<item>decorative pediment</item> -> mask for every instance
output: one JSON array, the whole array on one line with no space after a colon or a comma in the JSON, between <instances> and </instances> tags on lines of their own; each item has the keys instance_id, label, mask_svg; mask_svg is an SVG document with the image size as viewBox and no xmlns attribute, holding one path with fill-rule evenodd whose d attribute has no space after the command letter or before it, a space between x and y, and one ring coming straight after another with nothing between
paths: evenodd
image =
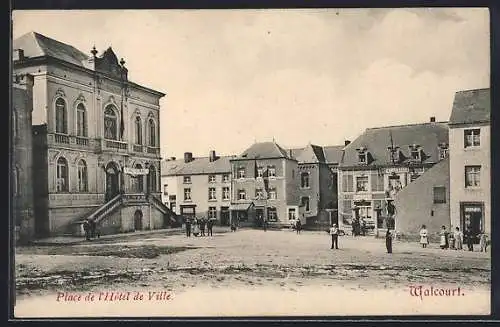
<instances>
[{"instance_id":1,"label":"decorative pediment","mask_svg":"<svg viewBox=\"0 0 500 327\"><path fill-rule=\"evenodd\" d=\"M78 104L82 103L85 104L86 102L86 100L83 94L81 92L75 101L74 100L74 104L75 108Z\"/></svg>"},{"instance_id":2,"label":"decorative pediment","mask_svg":"<svg viewBox=\"0 0 500 327\"><path fill-rule=\"evenodd\" d=\"M87 157L87 156L85 152L80 152L76 154L73 161L74 164L78 164L78 163L81 159L85 160L85 161L88 165L87 159L86 161Z\"/></svg>"},{"instance_id":3,"label":"decorative pediment","mask_svg":"<svg viewBox=\"0 0 500 327\"><path fill-rule=\"evenodd\" d=\"M66 95L63 89L61 88L59 88L55 93L55 97L61 97L65 98L66 96Z\"/></svg>"}]
</instances>

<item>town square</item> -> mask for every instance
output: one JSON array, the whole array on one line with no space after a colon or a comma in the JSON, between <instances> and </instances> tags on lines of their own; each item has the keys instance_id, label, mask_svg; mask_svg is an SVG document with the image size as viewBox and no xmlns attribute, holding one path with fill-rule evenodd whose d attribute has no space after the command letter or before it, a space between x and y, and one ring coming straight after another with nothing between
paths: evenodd
<instances>
[{"instance_id":1,"label":"town square","mask_svg":"<svg viewBox=\"0 0 500 327\"><path fill-rule=\"evenodd\" d=\"M15 317L180 317L488 315L491 308L491 107L488 9L480 8L402 8L326 9L213 10L17 11L13 12L11 137L12 299Z\"/></svg>"}]
</instances>

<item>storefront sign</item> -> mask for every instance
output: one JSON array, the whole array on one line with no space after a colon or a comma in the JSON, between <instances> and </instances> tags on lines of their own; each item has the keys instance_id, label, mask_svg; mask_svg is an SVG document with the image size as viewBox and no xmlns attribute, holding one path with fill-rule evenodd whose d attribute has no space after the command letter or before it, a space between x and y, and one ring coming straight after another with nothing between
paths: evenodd
<instances>
[{"instance_id":1,"label":"storefront sign","mask_svg":"<svg viewBox=\"0 0 500 327\"><path fill-rule=\"evenodd\" d=\"M149 173L149 169L141 169L125 167L124 170L125 173L131 175L146 175Z\"/></svg>"},{"instance_id":2,"label":"storefront sign","mask_svg":"<svg viewBox=\"0 0 500 327\"><path fill-rule=\"evenodd\" d=\"M466 212L481 212L481 208L479 207L465 207L464 210Z\"/></svg>"},{"instance_id":3,"label":"storefront sign","mask_svg":"<svg viewBox=\"0 0 500 327\"><path fill-rule=\"evenodd\" d=\"M406 167L398 167L396 168L386 168L385 171L386 174L397 173L405 173L409 171L410 170Z\"/></svg>"}]
</instances>

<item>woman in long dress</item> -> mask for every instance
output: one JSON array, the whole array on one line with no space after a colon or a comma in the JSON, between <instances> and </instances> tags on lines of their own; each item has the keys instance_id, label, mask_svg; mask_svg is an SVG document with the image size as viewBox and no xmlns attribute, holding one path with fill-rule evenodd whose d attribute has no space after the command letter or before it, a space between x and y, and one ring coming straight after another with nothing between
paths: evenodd
<instances>
[{"instance_id":1,"label":"woman in long dress","mask_svg":"<svg viewBox=\"0 0 500 327\"><path fill-rule=\"evenodd\" d=\"M420 234L420 243L422 246L422 248L426 248L428 243L429 243L428 236L428 232L425 225L422 225L422 227L419 234Z\"/></svg>"},{"instance_id":2,"label":"woman in long dress","mask_svg":"<svg viewBox=\"0 0 500 327\"><path fill-rule=\"evenodd\" d=\"M445 249L448 248L448 232L446 231L446 227L443 225L441 230L439 234L440 236L440 247L441 249Z\"/></svg>"},{"instance_id":3,"label":"woman in long dress","mask_svg":"<svg viewBox=\"0 0 500 327\"><path fill-rule=\"evenodd\" d=\"M200 230L199 223L197 219L196 218L192 226L193 230L193 234L195 237L199 235L200 234Z\"/></svg>"}]
</instances>

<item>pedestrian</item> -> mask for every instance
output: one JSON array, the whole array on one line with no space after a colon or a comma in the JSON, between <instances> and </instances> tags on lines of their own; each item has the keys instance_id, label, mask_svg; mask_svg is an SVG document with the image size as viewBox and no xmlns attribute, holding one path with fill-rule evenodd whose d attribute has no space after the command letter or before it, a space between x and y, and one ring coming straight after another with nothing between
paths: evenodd
<instances>
[{"instance_id":1,"label":"pedestrian","mask_svg":"<svg viewBox=\"0 0 500 327\"><path fill-rule=\"evenodd\" d=\"M361 219L361 234L362 236L366 236L366 223L365 219Z\"/></svg>"},{"instance_id":2,"label":"pedestrian","mask_svg":"<svg viewBox=\"0 0 500 327\"><path fill-rule=\"evenodd\" d=\"M455 230L454 234L455 244L455 249L458 250L462 250L463 248L463 233L461 232L459 227L456 227Z\"/></svg>"},{"instance_id":3,"label":"pedestrian","mask_svg":"<svg viewBox=\"0 0 500 327\"><path fill-rule=\"evenodd\" d=\"M446 231L446 227L443 225L439 234L440 236L440 248L443 249L447 249L449 244L448 241L448 232Z\"/></svg>"},{"instance_id":4,"label":"pedestrian","mask_svg":"<svg viewBox=\"0 0 500 327\"><path fill-rule=\"evenodd\" d=\"M472 230L470 226L468 226L466 230L466 238L468 249L468 251L473 251L474 246L474 236Z\"/></svg>"},{"instance_id":5,"label":"pedestrian","mask_svg":"<svg viewBox=\"0 0 500 327\"><path fill-rule=\"evenodd\" d=\"M185 224L186 232L186 236L189 237L191 236L191 219L189 218L185 218Z\"/></svg>"},{"instance_id":6,"label":"pedestrian","mask_svg":"<svg viewBox=\"0 0 500 327\"><path fill-rule=\"evenodd\" d=\"M419 235L420 235L420 243L422 246L422 248L426 248L429 243L428 234L428 232L426 228L426 225L422 225Z\"/></svg>"},{"instance_id":7,"label":"pedestrian","mask_svg":"<svg viewBox=\"0 0 500 327\"><path fill-rule=\"evenodd\" d=\"M386 244L387 253L391 254L392 252L392 246L393 236L390 230L391 229L387 229L385 238Z\"/></svg>"},{"instance_id":8,"label":"pedestrian","mask_svg":"<svg viewBox=\"0 0 500 327\"><path fill-rule=\"evenodd\" d=\"M302 226L300 219L298 219L296 223L296 228L295 226L297 234L300 234Z\"/></svg>"},{"instance_id":9,"label":"pedestrian","mask_svg":"<svg viewBox=\"0 0 500 327\"><path fill-rule=\"evenodd\" d=\"M330 233L332 241L331 248L332 249L338 249L338 229L336 224L333 224L331 228L330 229Z\"/></svg>"},{"instance_id":10,"label":"pedestrian","mask_svg":"<svg viewBox=\"0 0 500 327\"><path fill-rule=\"evenodd\" d=\"M487 249L489 242L487 234L483 233L481 233L480 236L480 251L483 252L487 252Z\"/></svg>"},{"instance_id":11,"label":"pedestrian","mask_svg":"<svg viewBox=\"0 0 500 327\"><path fill-rule=\"evenodd\" d=\"M90 240L90 226L89 219L86 219L83 224L84 231L86 240Z\"/></svg>"},{"instance_id":12,"label":"pedestrian","mask_svg":"<svg viewBox=\"0 0 500 327\"><path fill-rule=\"evenodd\" d=\"M90 238L92 239L96 237L96 223L94 219L92 219L89 221L90 225Z\"/></svg>"},{"instance_id":13,"label":"pedestrian","mask_svg":"<svg viewBox=\"0 0 500 327\"><path fill-rule=\"evenodd\" d=\"M195 218L193 223L192 228L193 230L192 231L194 236L196 237L200 235L200 228L199 224L198 219Z\"/></svg>"},{"instance_id":14,"label":"pedestrian","mask_svg":"<svg viewBox=\"0 0 500 327\"><path fill-rule=\"evenodd\" d=\"M212 236L213 232L214 219L213 221L213 219L209 219L207 223L208 236Z\"/></svg>"},{"instance_id":15,"label":"pedestrian","mask_svg":"<svg viewBox=\"0 0 500 327\"><path fill-rule=\"evenodd\" d=\"M201 235L199 236L205 236L206 221L205 218L201 218L200 221L200 229Z\"/></svg>"},{"instance_id":16,"label":"pedestrian","mask_svg":"<svg viewBox=\"0 0 500 327\"><path fill-rule=\"evenodd\" d=\"M455 246L456 242L454 233L451 231L454 229L450 228L450 232L448 236L449 244L449 248L451 249L455 249Z\"/></svg>"}]
</instances>

